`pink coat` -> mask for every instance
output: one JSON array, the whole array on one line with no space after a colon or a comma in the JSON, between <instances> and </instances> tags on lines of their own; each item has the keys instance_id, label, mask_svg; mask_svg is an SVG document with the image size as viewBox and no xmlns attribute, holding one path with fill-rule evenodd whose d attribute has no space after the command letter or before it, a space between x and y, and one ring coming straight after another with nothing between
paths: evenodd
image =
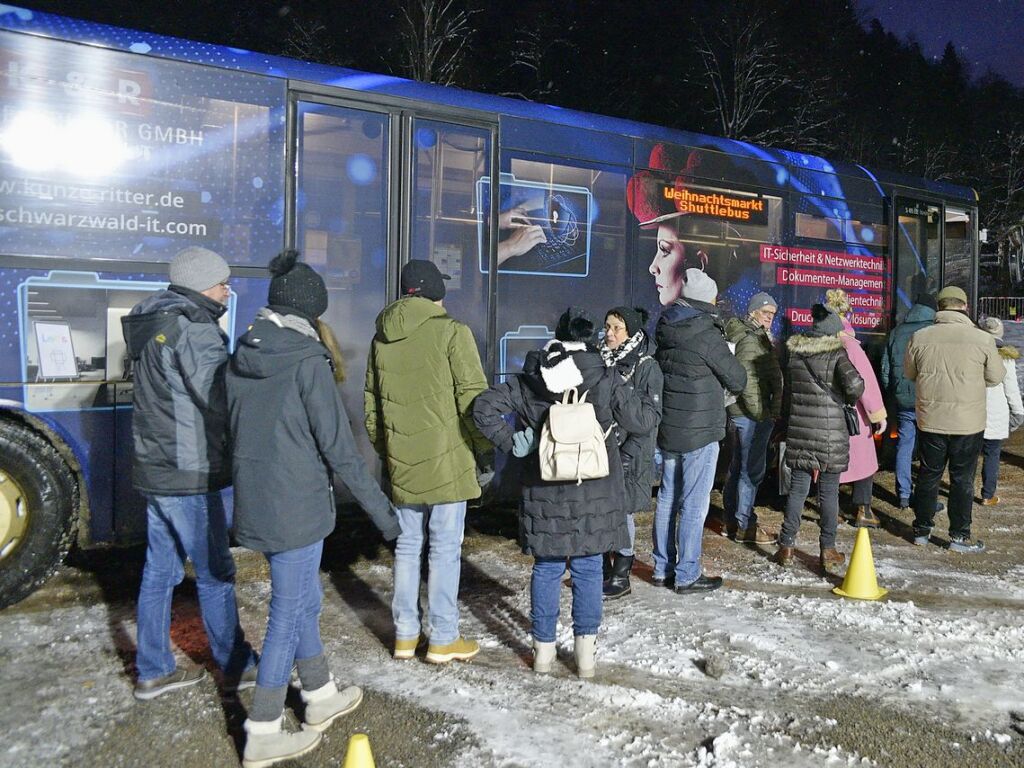
<instances>
[{"instance_id":1,"label":"pink coat","mask_svg":"<svg viewBox=\"0 0 1024 768\"><path fill-rule=\"evenodd\" d=\"M850 437L850 459L848 469L840 475L840 483L846 483L870 477L878 470L877 452L873 436L873 425L885 420L887 415L880 387L873 368L859 341L855 337L855 331L849 321L843 318L844 331L841 335L847 355L865 382L863 394L856 405L861 422L861 430L858 435Z\"/></svg>"}]
</instances>

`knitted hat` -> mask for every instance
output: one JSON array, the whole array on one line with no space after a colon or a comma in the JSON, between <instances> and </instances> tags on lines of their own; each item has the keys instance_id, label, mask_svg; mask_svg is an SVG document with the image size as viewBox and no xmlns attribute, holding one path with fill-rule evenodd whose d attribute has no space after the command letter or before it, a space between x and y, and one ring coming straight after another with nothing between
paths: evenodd
<instances>
[{"instance_id":1,"label":"knitted hat","mask_svg":"<svg viewBox=\"0 0 1024 768\"><path fill-rule=\"evenodd\" d=\"M230 268L224 259L212 250L197 246L190 246L179 251L172 259L169 269L169 278L171 284L201 292L227 281L230 275Z\"/></svg>"},{"instance_id":2,"label":"knitted hat","mask_svg":"<svg viewBox=\"0 0 1024 768\"><path fill-rule=\"evenodd\" d=\"M444 281L452 278L448 275L442 274L432 261L420 259L412 259L402 268L400 282L402 296L419 296L434 301L442 300L446 294L446 287Z\"/></svg>"},{"instance_id":3,"label":"knitted hat","mask_svg":"<svg viewBox=\"0 0 1024 768\"><path fill-rule=\"evenodd\" d=\"M826 336L834 336L843 331L844 327L841 319L833 310L821 304L814 304L811 310L812 318L812 329L817 335Z\"/></svg>"},{"instance_id":4,"label":"knitted hat","mask_svg":"<svg viewBox=\"0 0 1024 768\"><path fill-rule=\"evenodd\" d=\"M963 289L957 286L946 286L940 290L936 297L937 302L950 299L959 301L966 305L968 301L967 295Z\"/></svg>"},{"instance_id":5,"label":"knitted hat","mask_svg":"<svg viewBox=\"0 0 1024 768\"><path fill-rule=\"evenodd\" d=\"M298 261L299 253L294 250L287 250L272 259L268 267L272 275L268 295L268 303L272 309L289 313L297 314L313 322L326 311L328 304L328 293L323 279L308 265Z\"/></svg>"},{"instance_id":6,"label":"knitted hat","mask_svg":"<svg viewBox=\"0 0 1024 768\"><path fill-rule=\"evenodd\" d=\"M769 306L777 309L778 305L775 299L769 294L765 292L758 292L752 296L747 306L747 313L750 314L764 307Z\"/></svg>"},{"instance_id":7,"label":"knitted hat","mask_svg":"<svg viewBox=\"0 0 1024 768\"><path fill-rule=\"evenodd\" d=\"M592 342L595 330L594 323L588 312L582 308L570 306L559 318L555 332L555 337L558 341L567 342Z\"/></svg>"},{"instance_id":8,"label":"knitted hat","mask_svg":"<svg viewBox=\"0 0 1024 768\"><path fill-rule=\"evenodd\" d=\"M926 292L920 292L913 303L927 307L933 310L937 310L937 304L935 296L933 294Z\"/></svg>"},{"instance_id":9,"label":"knitted hat","mask_svg":"<svg viewBox=\"0 0 1024 768\"><path fill-rule=\"evenodd\" d=\"M718 294L718 287L716 282L700 269L694 268L688 268L685 273L686 281L681 292L684 298L700 301L711 304L715 302Z\"/></svg>"},{"instance_id":10,"label":"knitted hat","mask_svg":"<svg viewBox=\"0 0 1024 768\"><path fill-rule=\"evenodd\" d=\"M993 317L986 317L980 324L981 329L989 333L996 338L1003 339L1004 331L1004 327L1002 322L999 318Z\"/></svg>"},{"instance_id":11,"label":"knitted hat","mask_svg":"<svg viewBox=\"0 0 1024 768\"><path fill-rule=\"evenodd\" d=\"M626 326L627 336L632 337L639 330L645 326L649 318L649 314L647 310L641 307L631 308L624 306L614 307L608 311L607 315L615 315L622 319Z\"/></svg>"}]
</instances>

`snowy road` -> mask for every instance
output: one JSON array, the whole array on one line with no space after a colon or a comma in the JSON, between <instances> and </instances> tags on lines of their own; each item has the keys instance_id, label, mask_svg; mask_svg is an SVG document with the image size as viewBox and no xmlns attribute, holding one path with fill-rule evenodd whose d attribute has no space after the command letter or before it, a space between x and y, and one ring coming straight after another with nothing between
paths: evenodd
<instances>
[{"instance_id":1,"label":"snowy road","mask_svg":"<svg viewBox=\"0 0 1024 768\"><path fill-rule=\"evenodd\" d=\"M881 603L845 601L830 594L832 583L810 569L818 532L809 509L798 544L805 557L786 571L767 560L774 548L743 547L706 531L706 569L724 574L728 588L707 597L682 597L646 583L647 568L640 564L633 595L606 608L595 681L578 682L571 669L571 630L561 627L561 661L552 677L529 672L528 601L529 564L508 536L515 524L501 514L477 515L467 537L462 586L463 632L479 638L485 649L473 663L438 669L423 663L390 660L389 557L352 522L344 523L325 564L323 633L337 676L363 685L369 691L363 710L333 727L323 747L301 765L338 765L351 731L369 732L380 766L436 766L995 766L1024 766L1024 485L1020 447L1005 464L1001 494L1007 503L994 509L976 508L975 533L991 547L984 557L957 556L938 546L916 548L902 538L910 519L889 506L891 475L883 475L875 500L887 528L872 534L879 581L892 593ZM247 699L220 698L212 681L150 704L136 704L129 695L134 630L132 597L138 577L138 559L118 563L109 557L83 570L67 569L41 593L0 614L0 732L0 765L229 765L237 760L237 741ZM240 601L244 626L252 638L261 635L268 592L262 560L240 550ZM177 599L175 641L187 654L203 659L206 651L193 596ZM842 526L839 547L849 553L854 529ZM766 508L763 521L776 525L781 515ZM563 617L568 615L568 589L563 590Z\"/></svg>"}]
</instances>

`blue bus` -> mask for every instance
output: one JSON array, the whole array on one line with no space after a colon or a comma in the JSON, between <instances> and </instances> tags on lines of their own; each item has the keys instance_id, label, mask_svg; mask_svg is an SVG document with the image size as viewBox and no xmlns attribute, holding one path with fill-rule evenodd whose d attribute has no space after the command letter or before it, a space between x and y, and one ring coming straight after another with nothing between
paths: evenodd
<instances>
[{"instance_id":1,"label":"blue bus","mask_svg":"<svg viewBox=\"0 0 1024 768\"><path fill-rule=\"evenodd\" d=\"M221 253L232 266L231 297L223 328L234 340L266 299L268 260L284 247L295 247L324 276L331 292L327 321L340 339L349 374L341 389L354 423L361 421L364 366L377 312L396 295L399 267L411 258L431 259L450 276L446 307L474 330L488 374L496 380L520 369L525 354L552 336L553 319L571 302L600 314L613 305L645 306L654 313L678 297L685 268L703 268L718 282L725 311L741 310L754 291L767 290L780 302L777 333L809 323L809 308L830 287L846 288L855 307L854 323L868 339L878 338L907 311L916 292L956 282L975 300L977 277L977 196L971 188L869 170L858 165L634 122L97 24L0 5L0 596L0 606L20 600L52 573L71 546L124 545L144 537L143 504L130 482L132 384L119 320L140 298L165 286L167 263L180 248L197 243ZM377 462L364 435L360 450Z\"/></svg>"}]
</instances>

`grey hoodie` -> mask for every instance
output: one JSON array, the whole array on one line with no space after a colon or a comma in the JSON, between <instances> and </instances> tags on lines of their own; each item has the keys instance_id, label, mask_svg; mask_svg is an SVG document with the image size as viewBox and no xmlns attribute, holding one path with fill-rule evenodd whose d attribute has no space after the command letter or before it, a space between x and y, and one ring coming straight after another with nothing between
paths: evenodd
<instances>
[{"instance_id":1,"label":"grey hoodie","mask_svg":"<svg viewBox=\"0 0 1024 768\"><path fill-rule=\"evenodd\" d=\"M258 319L240 340L227 372L227 396L233 448L233 475L235 490L235 535L240 544L260 552L275 552L297 549L324 539L335 527L335 504L331 481L332 474L337 474L385 537L393 540L401 530L389 501L370 474L355 445L350 426L334 380L328 353L320 342L288 327L280 327L267 319Z\"/></svg>"}]
</instances>

